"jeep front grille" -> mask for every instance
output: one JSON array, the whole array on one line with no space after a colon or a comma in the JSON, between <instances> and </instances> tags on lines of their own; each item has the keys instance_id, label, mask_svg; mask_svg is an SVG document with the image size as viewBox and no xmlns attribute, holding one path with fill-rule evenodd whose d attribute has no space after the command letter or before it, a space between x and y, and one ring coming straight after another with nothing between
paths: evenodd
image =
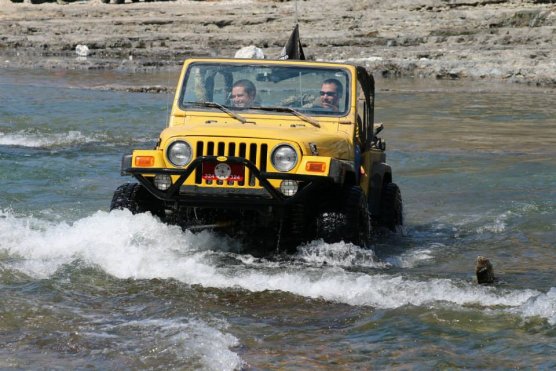
<instances>
[{"instance_id":1,"label":"jeep front grille","mask_svg":"<svg viewBox=\"0 0 556 371\"><path fill-rule=\"evenodd\" d=\"M239 157L247 159L255 164L260 171L266 171L267 167L268 145L260 143L250 143L222 140L224 141L199 140L194 145L196 157L205 156L220 156ZM247 167L245 170L245 180L237 183L237 186L250 187L260 187L259 182ZM201 168L195 171L195 184L202 185L207 185L206 181L202 179Z\"/></svg>"}]
</instances>

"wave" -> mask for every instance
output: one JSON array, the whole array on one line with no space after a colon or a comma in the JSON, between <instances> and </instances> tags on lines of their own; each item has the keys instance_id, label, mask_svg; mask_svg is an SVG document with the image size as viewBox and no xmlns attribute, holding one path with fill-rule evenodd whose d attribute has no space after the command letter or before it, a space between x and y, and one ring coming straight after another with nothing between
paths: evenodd
<instances>
[{"instance_id":1,"label":"wave","mask_svg":"<svg viewBox=\"0 0 556 371\"><path fill-rule=\"evenodd\" d=\"M448 213L438 218L433 226L429 227L441 231L448 232L457 238L467 236L479 236L483 235L488 236L497 235L501 235L513 229L519 228L522 223L531 218L531 215L553 213L554 207L548 203L524 202L513 202L513 201L507 205L504 210L489 210L481 213L464 215L460 214Z\"/></svg>"},{"instance_id":2,"label":"wave","mask_svg":"<svg viewBox=\"0 0 556 371\"><path fill-rule=\"evenodd\" d=\"M418 265L422 262L429 261L433 260L435 251L446 247L446 245L439 243L431 243L429 247L417 248L410 251L405 252L399 255L395 256L386 257L385 261L392 266L403 268L412 268Z\"/></svg>"},{"instance_id":3,"label":"wave","mask_svg":"<svg viewBox=\"0 0 556 371\"><path fill-rule=\"evenodd\" d=\"M228 325L222 322L216 326L210 325L201 320L181 318L173 319L164 319L150 318L150 319L126 321L116 324L100 324L95 332L88 332L83 334L92 337L99 337L108 338L113 348L117 349L127 342L127 339L141 337L145 345L164 349L165 356L170 354L189 368L217 370L231 370L240 369L245 364L241 358L229 348L239 346L239 340L231 334L223 332Z\"/></svg>"},{"instance_id":4,"label":"wave","mask_svg":"<svg viewBox=\"0 0 556 371\"><path fill-rule=\"evenodd\" d=\"M69 131L65 133L54 133L48 134L30 131L28 130L23 130L13 133L4 133L0 132L0 145L36 148L44 148L76 145L102 141L106 139L106 135L101 134L87 135L82 134L80 131Z\"/></svg>"},{"instance_id":5,"label":"wave","mask_svg":"<svg viewBox=\"0 0 556 371\"><path fill-rule=\"evenodd\" d=\"M0 132L0 145L9 146L13 146L31 148L49 148L72 147L94 143L100 143L105 146L110 147L118 145L140 145L154 142L153 138L149 137L114 137L105 133L99 133L85 134L74 129L64 133L43 133L27 129L11 133L6 133Z\"/></svg>"},{"instance_id":6,"label":"wave","mask_svg":"<svg viewBox=\"0 0 556 371\"><path fill-rule=\"evenodd\" d=\"M344 269L351 264L359 264L365 267L382 268L384 263L377 261L371 252L360 251L352 245L327 245L317 241L301 248L293 260L309 262L310 264L290 264L260 259L236 258L246 264L227 264L218 258L223 256L222 251L234 251L229 240L207 232L195 234L163 223L147 214L133 215L129 211L97 212L72 224L46 222L30 217L15 217L12 212L0 212L0 249L10 257L4 265L33 277L49 277L63 266L77 260L93 265L118 278L153 279L175 279L188 284L222 289L237 288L253 292L270 291L282 291L306 297L348 304L390 309L408 305L421 306L436 303L450 303L463 306L474 306L519 314L524 317L539 316L546 319L552 324L556 324L556 295L553 288L547 294L534 290L514 290L476 285L469 282L446 279L434 279L420 280L380 271L375 274ZM419 253L428 259L432 252L425 249ZM229 259L237 256L229 252L223 255ZM330 251L337 249L337 257Z\"/></svg>"}]
</instances>

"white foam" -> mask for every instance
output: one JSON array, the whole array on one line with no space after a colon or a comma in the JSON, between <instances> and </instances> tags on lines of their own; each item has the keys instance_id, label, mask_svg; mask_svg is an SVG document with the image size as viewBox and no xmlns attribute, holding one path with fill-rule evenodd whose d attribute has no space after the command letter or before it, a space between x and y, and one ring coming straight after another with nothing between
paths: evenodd
<instances>
[{"instance_id":1,"label":"white foam","mask_svg":"<svg viewBox=\"0 0 556 371\"><path fill-rule=\"evenodd\" d=\"M127 211L116 211L111 213L98 212L91 216L77 221L72 226L66 223L50 224L32 218L16 218L12 214L4 212L0 221L0 231L2 238L1 248L6 249L8 253L22 257L17 268L32 276L46 277L52 274L64 264L77 260L82 260L86 263L99 266L109 273L121 278L132 277L142 278L151 277L169 278L176 269L177 262L180 269L194 269L198 275L212 274L213 268L198 262L197 254L203 254L202 250L209 248L217 248L218 239L206 233L195 235L188 232L183 233L178 227L169 226L162 223L148 214L133 215ZM185 252L192 255L182 256Z\"/></svg>"},{"instance_id":2,"label":"white foam","mask_svg":"<svg viewBox=\"0 0 556 371\"><path fill-rule=\"evenodd\" d=\"M65 133L44 133L34 132L27 130L23 130L12 133L4 133L0 132L0 145L39 148L45 148L69 145L75 145L104 140L105 136L100 135L88 136L83 134L79 131L69 131Z\"/></svg>"},{"instance_id":3,"label":"white foam","mask_svg":"<svg viewBox=\"0 0 556 371\"><path fill-rule=\"evenodd\" d=\"M546 318L551 325L556 325L556 288L552 287L546 294L541 294L533 297L517 308L509 310L511 312L520 314L525 317L537 317Z\"/></svg>"},{"instance_id":4,"label":"white foam","mask_svg":"<svg viewBox=\"0 0 556 371\"><path fill-rule=\"evenodd\" d=\"M10 212L0 213L0 248L13 258L6 264L31 276L42 277L51 275L63 265L77 260L99 267L115 277L144 279L161 278L173 278L185 283L225 289L238 288L254 292L278 290L310 298L321 299L353 305L362 305L383 308L395 308L407 305L421 306L437 302L484 307L499 307L513 308L523 316L538 315L554 321L554 291L544 294L534 290L507 290L445 279L414 280L382 272L376 274L354 272L344 268L351 262L372 267L379 265L370 252L365 253L350 245L328 245L317 242L308 245L295 259L308 259L311 264L278 264L264 260L244 259L248 264L222 264L221 253L216 254L211 250L230 251L229 241L209 233L192 234L164 224L147 214L133 215L127 211L114 211L110 213L99 212L73 223L48 223L29 217L16 217ZM337 255L328 253L335 248L340 249Z\"/></svg>"}]
</instances>

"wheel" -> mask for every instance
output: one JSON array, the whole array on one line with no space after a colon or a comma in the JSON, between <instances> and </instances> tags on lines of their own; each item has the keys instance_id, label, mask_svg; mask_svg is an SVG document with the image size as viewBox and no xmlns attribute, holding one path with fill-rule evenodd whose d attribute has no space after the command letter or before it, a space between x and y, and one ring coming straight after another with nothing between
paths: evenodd
<instances>
[{"instance_id":1,"label":"wheel","mask_svg":"<svg viewBox=\"0 0 556 371\"><path fill-rule=\"evenodd\" d=\"M344 190L343 200L344 199L342 212L345 216L344 237L344 241L353 243L362 247L370 246L371 233L371 229L370 212L369 214L367 199L361 188L357 186L354 186Z\"/></svg>"},{"instance_id":2,"label":"wheel","mask_svg":"<svg viewBox=\"0 0 556 371\"><path fill-rule=\"evenodd\" d=\"M317 218L317 238L323 238L327 243L332 243L342 241L352 243L362 247L370 246L371 234L371 223L367 200L365 195L360 187L356 186L344 187L337 195L331 195L337 197L335 205L320 213Z\"/></svg>"},{"instance_id":3,"label":"wheel","mask_svg":"<svg viewBox=\"0 0 556 371\"><path fill-rule=\"evenodd\" d=\"M127 183L118 187L114 193L109 210L120 209L125 209L129 210L134 214L149 212L156 216L163 217L164 215L164 207L163 203L148 192L142 185L135 183Z\"/></svg>"},{"instance_id":4,"label":"wheel","mask_svg":"<svg viewBox=\"0 0 556 371\"><path fill-rule=\"evenodd\" d=\"M403 206L401 192L398 186L394 183L389 183L383 187L380 204L380 212L378 220L379 225L395 232L399 226L403 226Z\"/></svg>"},{"instance_id":5,"label":"wheel","mask_svg":"<svg viewBox=\"0 0 556 371\"><path fill-rule=\"evenodd\" d=\"M301 244L312 240L315 236L313 226L314 218L312 214L310 214L310 209L304 204L293 204L284 213L281 223L281 227L279 231L279 248L287 252L294 252L297 247Z\"/></svg>"}]
</instances>

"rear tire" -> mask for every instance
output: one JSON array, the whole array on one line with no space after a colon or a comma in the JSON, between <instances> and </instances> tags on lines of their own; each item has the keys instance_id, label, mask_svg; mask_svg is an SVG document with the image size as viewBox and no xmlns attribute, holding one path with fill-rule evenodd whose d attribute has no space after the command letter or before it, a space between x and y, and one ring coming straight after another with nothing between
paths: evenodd
<instances>
[{"instance_id":1,"label":"rear tire","mask_svg":"<svg viewBox=\"0 0 556 371\"><path fill-rule=\"evenodd\" d=\"M156 216L163 217L164 215L164 204L147 191L142 185L135 183L127 183L118 187L114 193L109 210L122 209L130 210L134 214L149 212Z\"/></svg>"},{"instance_id":2,"label":"rear tire","mask_svg":"<svg viewBox=\"0 0 556 371\"><path fill-rule=\"evenodd\" d=\"M389 183L383 187L380 205L379 225L388 229L391 231L396 232L399 227L403 226L403 205L400 188L394 183Z\"/></svg>"}]
</instances>

